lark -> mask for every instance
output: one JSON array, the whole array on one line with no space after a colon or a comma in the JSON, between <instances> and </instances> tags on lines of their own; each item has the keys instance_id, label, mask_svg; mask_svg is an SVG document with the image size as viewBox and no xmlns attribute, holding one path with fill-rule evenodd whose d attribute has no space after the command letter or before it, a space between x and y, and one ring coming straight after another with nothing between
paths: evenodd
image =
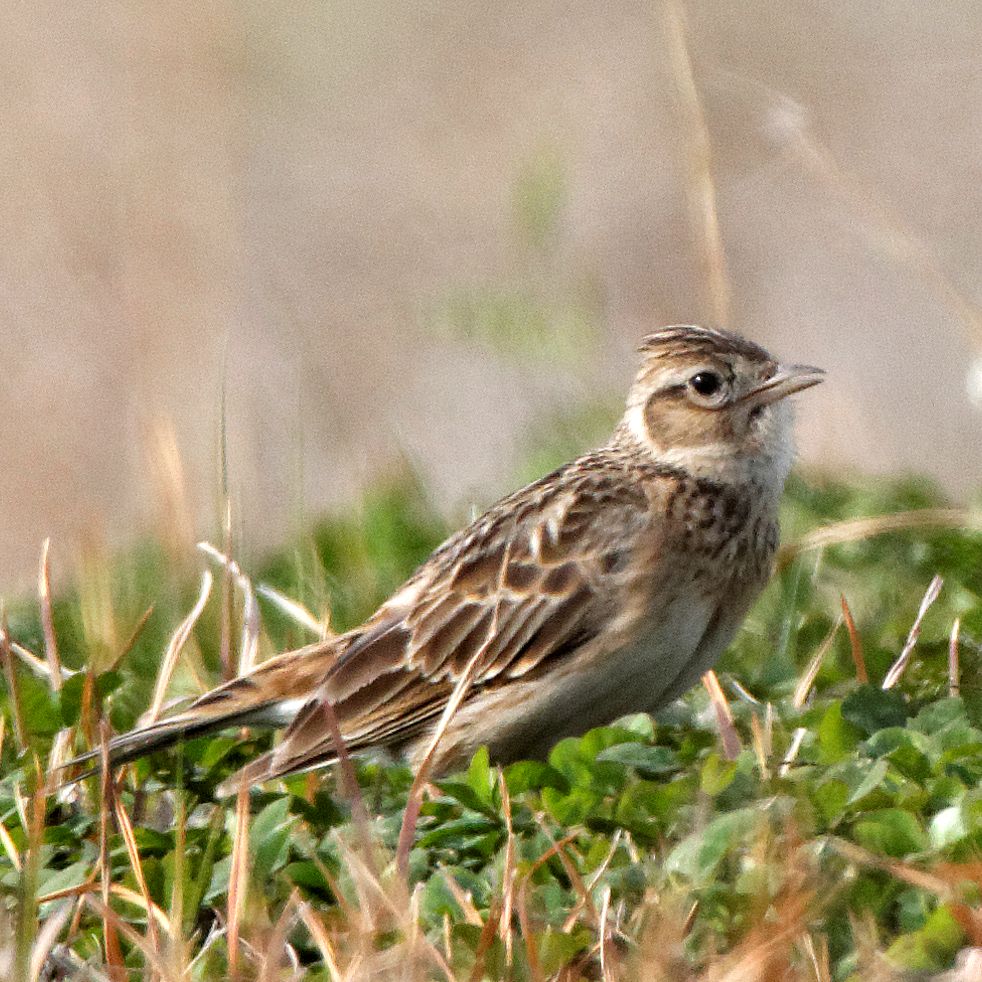
<instances>
[{"instance_id":1,"label":"lark","mask_svg":"<svg viewBox=\"0 0 982 982\"><path fill-rule=\"evenodd\" d=\"M445 542L371 618L351 631L271 659L245 675L205 693L182 712L111 740L109 758L119 764L162 746L232 726L286 727L281 741L218 788L221 793L331 763L338 757L337 731L350 752L381 746L401 753L417 765L425 753L435 772L447 771L484 745L498 762L545 755L556 741L631 712L654 712L679 697L716 663L769 578L778 541L778 504L794 456L790 396L822 381L821 369L778 363L765 349L726 330L674 325L647 336L640 349L643 364L629 392L624 415L607 443L505 498Z\"/></svg>"}]
</instances>

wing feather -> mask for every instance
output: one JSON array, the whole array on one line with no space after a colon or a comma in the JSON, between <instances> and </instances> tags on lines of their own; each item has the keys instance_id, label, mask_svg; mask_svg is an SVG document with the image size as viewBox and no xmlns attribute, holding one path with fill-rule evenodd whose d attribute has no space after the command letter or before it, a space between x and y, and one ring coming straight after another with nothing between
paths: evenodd
<instances>
[{"instance_id":1,"label":"wing feather","mask_svg":"<svg viewBox=\"0 0 982 982\"><path fill-rule=\"evenodd\" d=\"M497 680L519 678L573 652L605 629L613 611L625 609L625 591L635 589L637 577L620 553L614 570L608 531L613 525L621 541L635 542L650 520L650 505L643 492L626 482L595 480L587 470L569 484L551 479L529 487L501 504L440 548L397 596L401 604L384 607L340 657L321 686L288 729L282 743L267 756L265 777L274 777L333 759L336 754L323 718L323 702L331 702L347 745L354 750L370 745L401 744L415 737L438 718L467 665L479 655L467 699ZM252 779L262 769L250 769Z\"/></svg>"}]
</instances>

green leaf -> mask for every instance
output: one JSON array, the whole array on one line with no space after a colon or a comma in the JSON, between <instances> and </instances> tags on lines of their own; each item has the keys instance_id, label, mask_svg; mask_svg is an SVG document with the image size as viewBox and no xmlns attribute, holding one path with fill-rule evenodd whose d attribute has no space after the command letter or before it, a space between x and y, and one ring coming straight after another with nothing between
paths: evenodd
<instances>
[{"instance_id":1,"label":"green leaf","mask_svg":"<svg viewBox=\"0 0 982 982\"><path fill-rule=\"evenodd\" d=\"M289 797L282 797L273 801L258 813L253 822L250 831L250 869L254 876L261 880L285 864L288 854L290 832L295 818L289 814Z\"/></svg>"},{"instance_id":2,"label":"green leaf","mask_svg":"<svg viewBox=\"0 0 982 982\"><path fill-rule=\"evenodd\" d=\"M76 862L62 869L56 870L45 869L40 872L38 879L38 895L44 895L79 886L85 882L91 870L90 864L85 862Z\"/></svg>"},{"instance_id":3,"label":"green leaf","mask_svg":"<svg viewBox=\"0 0 982 982\"><path fill-rule=\"evenodd\" d=\"M437 787L446 795L455 800L468 809L490 815L496 815L496 811L469 782L450 779L437 782Z\"/></svg>"},{"instance_id":4,"label":"green leaf","mask_svg":"<svg viewBox=\"0 0 982 982\"><path fill-rule=\"evenodd\" d=\"M632 768L644 777L658 777L676 772L681 769L681 765L675 753L670 748L659 746L650 746L638 743L620 743L603 750L597 757L598 761L618 763Z\"/></svg>"},{"instance_id":5,"label":"green leaf","mask_svg":"<svg viewBox=\"0 0 982 982\"><path fill-rule=\"evenodd\" d=\"M703 792L713 797L717 796L730 786L737 773L738 765L736 761L726 761L716 753L711 753L700 770L700 787Z\"/></svg>"},{"instance_id":6,"label":"green leaf","mask_svg":"<svg viewBox=\"0 0 982 982\"><path fill-rule=\"evenodd\" d=\"M62 726L62 718L57 699L46 684L31 673L19 672L18 679L21 712L28 731L32 736L53 736Z\"/></svg>"},{"instance_id":7,"label":"green leaf","mask_svg":"<svg viewBox=\"0 0 982 982\"><path fill-rule=\"evenodd\" d=\"M551 787L562 791L569 791L569 782L558 770L541 761L520 761L508 766L505 770L506 782L510 795L515 796L521 795L530 790L540 790L547 787Z\"/></svg>"},{"instance_id":8,"label":"green leaf","mask_svg":"<svg viewBox=\"0 0 982 982\"><path fill-rule=\"evenodd\" d=\"M308 890L323 894L330 894L330 887L324 876L321 868L315 863L309 860L289 863L283 870L283 875L290 879L293 883Z\"/></svg>"},{"instance_id":9,"label":"green leaf","mask_svg":"<svg viewBox=\"0 0 982 982\"><path fill-rule=\"evenodd\" d=\"M574 825L583 823L591 816L595 814L603 799L602 795L589 789L579 788L566 792L553 788L545 788L542 792L542 802L555 820L562 825Z\"/></svg>"},{"instance_id":10,"label":"green leaf","mask_svg":"<svg viewBox=\"0 0 982 982\"><path fill-rule=\"evenodd\" d=\"M870 765L859 782L851 792L845 804L850 805L859 802L874 790L880 786L886 776L889 767L885 760L877 760Z\"/></svg>"},{"instance_id":11,"label":"green leaf","mask_svg":"<svg viewBox=\"0 0 982 982\"><path fill-rule=\"evenodd\" d=\"M590 947L594 941L593 933L585 927L566 933L549 928L541 935L535 939L542 971L546 976L553 976L576 956Z\"/></svg>"},{"instance_id":12,"label":"green leaf","mask_svg":"<svg viewBox=\"0 0 982 982\"><path fill-rule=\"evenodd\" d=\"M921 733L902 727L890 727L876 732L866 741L864 748L870 756L888 758L891 764L900 772L916 781L925 781L932 772L932 765L928 755L932 752L937 753L936 748L932 748L930 738Z\"/></svg>"},{"instance_id":13,"label":"green leaf","mask_svg":"<svg viewBox=\"0 0 982 982\"><path fill-rule=\"evenodd\" d=\"M888 727L905 726L908 714L906 701L901 693L894 689L886 690L867 684L858 687L842 701L842 717L868 735Z\"/></svg>"},{"instance_id":14,"label":"green leaf","mask_svg":"<svg viewBox=\"0 0 982 982\"><path fill-rule=\"evenodd\" d=\"M925 734L931 734L936 733L956 723L969 724L964 702L960 697L948 697L930 703L922 708L910 723L911 727Z\"/></svg>"},{"instance_id":15,"label":"green leaf","mask_svg":"<svg viewBox=\"0 0 982 982\"><path fill-rule=\"evenodd\" d=\"M465 836L483 835L492 831L496 832L500 830L498 824L485 817L475 817L471 816L443 823L434 829L427 832L419 838L418 843L419 848L429 848L441 846L451 846L459 848Z\"/></svg>"},{"instance_id":16,"label":"green leaf","mask_svg":"<svg viewBox=\"0 0 982 982\"><path fill-rule=\"evenodd\" d=\"M946 968L964 943L964 932L948 908L943 905L932 912L923 928L899 938L891 944L886 953L888 959L896 965L907 969L927 971L939 971Z\"/></svg>"},{"instance_id":17,"label":"green leaf","mask_svg":"<svg viewBox=\"0 0 982 982\"><path fill-rule=\"evenodd\" d=\"M635 737L644 742L652 742L655 738L655 726L654 721L648 713L638 713L622 717L615 721L616 728L635 734Z\"/></svg>"},{"instance_id":18,"label":"green leaf","mask_svg":"<svg viewBox=\"0 0 982 982\"><path fill-rule=\"evenodd\" d=\"M462 911L451 889L446 880L446 876L451 875L449 870L442 871L438 869L426 882L421 895L421 912L428 922L441 923L444 916L449 916L453 922L462 919Z\"/></svg>"},{"instance_id":19,"label":"green leaf","mask_svg":"<svg viewBox=\"0 0 982 982\"><path fill-rule=\"evenodd\" d=\"M61 721L66 726L74 726L79 720L81 711L82 697L86 679L86 673L79 672L65 679L59 694Z\"/></svg>"},{"instance_id":20,"label":"green leaf","mask_svg":"<svg viewBox=\"0 0 982 982\"><path fill-rule=\"evenodd\" d=\"M928 848L927 836L915 817L908 812L898 808L887 808L867 813L854 827L854 835L857 842L871 851L894 857L903 857L912 853L922 852Z\"/></svg>"},{"instance_id":21,"label":"green leaf","mask_svg":"<svg viewBox=\"0 0 982 982\"><path fill-rule=\"evenodd\" d=\"M818 727L819 762L823 764L831 764L839 762L853 753L862 735L861 730L844 719L842 705L834 702L824 713Z\"/></svg>"},{"instance_id":22,"label":"green leaf","mask_svg":"<svg viewBox=\"0 0 982 982\"><path fill-rule=\"evenodd\" d=\"M826 823L831 826L841 817L845 809L850 794L849 789L844 781L836 779L829 779L814 788L812 795L813 799Z\"/></svg>"},{"instance_id":23,"label":"green leaf","mask_svg":"<svg viewBox=\"0 0 982 982\"><path fill-rule=\"evenodd\" d=\"M474 791L478 800L482 802L485 808L495 808L494 794L496 782L496 776L490 765L488 747L482 746L474 755L469 766L467 777L467 782Z\"/></svg>"},{"instance_id":24,"label":"green leaf","mask_svg":"<svg viewBox=\"0 0 982 982\"><path fill-rule=\"evenodd\" d=\"M683 876L697 884L710 879L728 852L746 845L747 840L760 819L760 812L752 808L745 808L718 817L709 823L704 829L689 836L672 850L665 862L665 871Z\"/></svg>"}]
</instances>

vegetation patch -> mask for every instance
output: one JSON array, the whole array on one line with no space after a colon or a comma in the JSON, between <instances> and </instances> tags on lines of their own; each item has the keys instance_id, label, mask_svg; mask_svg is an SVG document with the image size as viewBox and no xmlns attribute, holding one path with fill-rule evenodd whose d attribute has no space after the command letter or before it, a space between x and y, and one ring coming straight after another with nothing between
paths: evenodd
<instances>
[{"instance_id":1,"label":"vegetation patch","mask_svg":"<svg viewBox=\"0 0 982 982\"><path fill-rule=\"evenodd\" d=\"M168 701L205 690L255 644L261 658L358 622L391 592L447 531L411 480L396 480L368 495L356 512L321 523L293 547L245 570L202 557L215 576L208 594L187 560L152 542L125 556L89 558L73 589L8 609L0 728L0 976L5 978L292 979L755 979L864 980L949 971L982 943L982 542L970 513L950 509L933 488L917 482L851 485L793 480L787 493L780 569L708 685L694 690L658 717L634 716L557 744L546 761L524 761L499 770L479 751L467 770L426 786L416 817L405 815L413 774L383 755L355 759L356 790L335 769L273 783L231 803L214 801L214 787L272 739L257 731L198 740L130 765L117 774L58 789L47 777L55 763L134 723L160 692ZM178 653L177 628L205 593L209 595ZM160 676L167 647L177 655L163 691Z\"/></svg>"}]
</instances>

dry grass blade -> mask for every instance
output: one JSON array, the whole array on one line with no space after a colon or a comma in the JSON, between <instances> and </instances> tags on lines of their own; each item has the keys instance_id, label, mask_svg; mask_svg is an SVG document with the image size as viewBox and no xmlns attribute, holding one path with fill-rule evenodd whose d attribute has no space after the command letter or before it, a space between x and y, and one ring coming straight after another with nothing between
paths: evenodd
<instances>
[{"instance_id":1,"label":"dry grass blade","mask_svg":"<svg viewBox=\"0 0 982 982\"><path fill-rule=\"evenodd\" d=\"M110 977L116 982L126 982L126 967L114 919L105 915L111 910L109 902L112 880L112 873L109 841L112 792L112 780L109 756L109 727L105 720L100 722L100 752L101 758L100 785L100 815L99 854L100 886L104 910L103 923L103 939L105 955Z\"/></svg>"},{"instance_id":2,"label":"dry grass blade","mask_svg":"<svg viewBox=\"0 0 982 982\"><path fill-rule=\"evenodd\" d=\"M765 727L761 722L757 712L751 712L751 729L754 753L757 759L759 771L762 779L767 780L770 776L769 762L771 751L771 724Z\"/></svg>"},{"instance_id":3,"label":"dry grass blade","mask_svg":"<svg viewBox=\"0 0 982 982\"><path fill-rule=\"evenodd\" d=\"M797 757L804 739L808 732L807 728L799 727L794 730L787 752L780 765L778 773L782 777L786 776Z\"/></svg>"},{"instance_id":4,"label":"dry grass blade","mask_svg":"<svg viewBox=\"0 0 982 982\"><path fill-rule=\"evenodd\" d=\"M62 668L58 652L53 616L50 582L50 537L43 541L39 566L38 587L45 654L49 669L49 683L54 691L60 691L62 684Z\"/></svg>"},{"instance_id":5,"label":"dry grass blade","mask_svg":"<svg viewBox=\"0 0 982 982\"><path fill-rule=\"evenodd\" d=\"M591 891L596 887L615 855L620 843L620 829L613 838L611 847L605 858L590 878L589 882L584 885L585 889L581 890L577 888L578 900L566 918L563 924L563 930L566 934L571 931L583 912L588 906L595 919L600 919L590 896ZM577 881L582 882L578 874ZM562 860L562 853L559 854Z\"/></svg>"},{"instance_id":6,"label":"dry grass blade","mask_svg":"<svg viewBox=\"0 0 982 982\"><path fill-rule=\"evenodd\" d=\"M817 944L814 935L806 934L804 940L804 944L816 982L832 982L828 936L819 934Z\"/></svg>"},{"instance_id":7,"label":"dry grass blade","mask_svg":"<svg viewBox=\"0 0 982 982\"><path fill-rule=\"evenodd\" d=\"M941 577L936 575L932 580L922 600L918 613L912 626L900 655L891 667L883 681L882 686L884 690L892 688L899 680L908 664L920 634L922 621L928 610L938 597L943 584Z\"/></svg>"},{"instance_id":8,"label":"dry grass blade","mask_svg":"<svg viewBox=\"0 0 982 982\"><path fill-rule=\"evenodd\" d=\"M481 645L469 661L454 688L435 729L415 775L410 791L399 837L396 856L398 868L404 877L408 870L408 860L423 795L440 741L467 693L488 644L495 634L496 623L492 623L488 633L489 641Z\"/></svg>"},{"instance_id":9,"label":"dry grass blade","mask_svg":"<svg viewBox=\"0 0 982 982\"><path fill-rule=\"evenodd\" d=\"M243 631L239 654L238 675L247 674L255 665L257 659L260 628L260 613L251 581L243 572L237 562L227 553L223 553L207 542L199 542L197 548L219 564L228 575L232 577L235 585L243 594Z\"/></svg>"},{"instance_id":10,"label":"dry grass blade","mask_svg":"<svg viewBox=\"0 0 982 982\"><path fill-rule=\"evenodd\" d=\"M835 545L861 541L885 534L917 529L947 528L982 529L982 516L966 509L929 508L856 519L850 519L825 525L780 548L777 564L778 569L783 569L802 553Z\"/></svg>"},{"instance_id":11,"label":"dry grass blade","mask_svg":"<svg viewBox=\"0 0 982 982\"><path fill-rule=\"evenodd\" d=\"M8 689L8 699L10 706L18 752L22 754L26 745L26 730L16 671L14 664L8 629L6 609L2 601L0 601L0 656L3 662L3 667Z\"/></svg>"},{"instance_id":12,"label":"dry grass blade","mask_svg":"<svg viewBox=\"0 0 982 982\"><path fill-rule=\"evenodd\" d=\"M595 928L599 925L599 913L587 888L578 870L569 857L566 850L575 839L569 839L568 841L564 840L564 844L555 848L554 853L563 867L567 877L577 896L576 911L585 910ZM541 815L536 817L538 824L546 838L551 840L552 836Z\"/></svg>"},{"instance_id":13,"label":"dry grass blade","mask_svg":"<svg viewBox=\"0 0 982 982\"><path fill-rule=\"evenodd\" d=\"M944 901L953 899L954 893L951 882L943 876L894 860L884 858L856 844L831 835L826 841L844 858L855 864L883 870L911 885L926 890Z\"/></svg>"},{"instance_id":14,"label":"dry grass blade","mask_svg":"<svg viewBox=\"0 0 982 982\"><path fill-rule=\"evenodd\" d=\"M233 604L233 587L231 570L226 565L223 569L220 603L220 655L223 681L229 681L235 674L232 655L232 628L234 615ZM224 392L223 386L222 458L224 504L223 515L223 539L224 555L232 556L232 512L231 501L229 496L225 441Z\"/></svg>"},{"instance_id":15,"label":"dry grass blade","mask_svg":"<svg viewBox=\"0 0 982 982\"><path fill-rule=\"evenodd\" d=\"M279 977L282 960L282 955L288 949L287 940L289 933L297 919L297 910L299 902L299 893L295 888L276 921L262 956L261 969L258 978L258 982L274 982Z\"/></svg>"},{"instance_id":16,"label":"dry grass blade","mask_svg":"<svg viewBox=\"0 0 982 982\"><path fill-rule=\"evenodd\" d=\"M542 969L538 949L528 912L527 880L523 879L517 895L517 911L521 937L524 943L529 972L532 982L546 982Z\"/></svg>"},{"instance_id":17,"label":"dry grass blade","mask_svg":"<svg viewBox=\"0 0 982 982\"><path fill-rule=\"evenodd\" d=\"M56 940L69 917L71 910L71 903L64 903L42 925L32 949L29 968L29 977L32 982L39 979L52 948Z\"/></svg>"},{"instance_id":18,"label":"dry grass blade","mask_svg":"<svg viewBox=\"0 0 982 982\"><path fill-rule=\"evenodd\" d=\"M148 907L146 897L120 883L111 883L110 894L146 912L159 928L167 932L171 932L171 924L165 912L151 901ZM69 897L81 898L97 890L101 891L101 885L95 882L99 872L97 868L95 867L83 883L40 895L37 899L38 904L50 903Z\"/></svg>"},{"instance_id":19,"label":"dry grass blade","mask_svg":"<svg viewBox=\"0 0 982 982\"><path fill-rule=\"evenodd\" d=\"M330 935L317 915L312 909L309 903L303 902L298 907L298 913L310 936L320 952L324 964L333 982L339 982L342 978L342 973Z\"/></svg>"},{"instance_id":20,"label":"dry grass blade","mask_svg":"<svg viewBox=\"0 0 982 982\"><path fill-rule=\"evenodd\" d=\"M35 675L46 680L50 680L50 668L49 664L22 645L12 640L8 640L11 652L19 658ZM63 681L70 677L73 673L62 666L61 675Z\"/></svg>"},{"instance_id":21,"label":"dry grass blade","mask_svg":"<svg viewBox=\"0 0 982 982\"><path fill-rule=\"evenodd\" d=\"M114 911L93 893L84 894L84 902L102 919L104 923L108 924L142 953L148 966L161 978L167 978L166 967L161 959L160 953L142 936L135 929L129 925ZM126 974L121 977L126 980Z\"/></svg>"},{"instance_id":22,"label":"dry grass blade","mask_svg":"<svg viewBox=\"0 0 982 982\"><path fill-rule=\"evenodd\" d=\"M712 172L710 136L694 75L688 44L684 10L678 0L665 0L664 11L669 56L678 94L682 120L679 130L688 141L689 188L688 195L693 219L698 223L701 257L706 276L710 313L716 324L729 323L730 289L716 202L716 190Z\"/></svg>"},{"instance_id":23,"label":"dry grass blade","mask_svg":"<svg viewBox=\"0 0 982 982\"><path fill-rule=\"evenodd\" d=\"M511 798L503 772L499 769L498 778L502 801L502 807L506 828L506 844L502 874L502 902L498 928L499 937L504 941L506 956L506 964L510 970L513 963L513 933L511 929L512 915L514 907L514 892L517 873L516 861L515 835L512 821Z\"/></svg>"},{"instance_id":24,"label":"dry grass blade","mask_svg":"<svg viewBox=\"0 0 982 982\"><path fill-rule=\"evenodd\" d=\"M174 421L170 416L158 415L145 426L143 434L144 451L155 499L160 536L174 561L179 563L186 556L188 547L193 543L194 520L188 484L179 447Z\"/></svg>"},{"instance_id":25,"label":"dry grass blade","mask_svg":"<svg viewBox=\"0 0 982 982\"><path fill-rule=\"evenodd\" d=\"M0 820L0 845L2 845L15 870L20 872L22 868L22 864L20 855L17 850L15 843L5 825Z\"/></svg>"},{"instance_id":26,"label":"dry grass blade","mask_svg":"<svg viewBox=\"0 0 982 982\"><path fill-rule=\"evenodd\" d=\"M50 578L50 539L46 538L42 545L38 577L38 592L46 662L48 669L48 684L53 694L57 695L61 690L65 675L59 656L54 622ZM56 772L70 755L71 732L67 729L62 729L56 736L49 753L48 761L49 771Z\"/></svg>"},{"instance_id":27,"label":"dry grass blade","mask_svg":"<svg viewBox=\"0 0 982 982\"><path fill-rule=\"evenodd\" d=\"M764 95L767 101L767 129L773 139L796 156L825 189L831 189L848 204L853 225L862 231L870 244L916 275L958 317L970 338L976 343L982 342L982 312L974 301L957 288L942 268L933 253L920 241L874 189L841 167L830 150L817 138L809 125L807 109L793 98L758 81L729 72L728 84L748 85Z\"/></svg>"},{"instance_id":28,"label":"dry grass blade","mask_svg":"<svg viewBox=\"0 0 982 982\"><path fill-rule=\"evenodd\" d=\"M468 924L475 926L482 927L484 922L473 902L472 895L461 887L450 871L443 870L443 878L448 890L459 906Z\"/></svg>"},{"instance_id":29,"label":"dry grass blade","mask_svg":"<svg viewBox=\"0 0 982 982\"><path fill-rule=\"evenodd\" d=\"M842 618L838 618L831 630L810 660L794 691L792 702L795 709L802 709L814 684L822 663L830 648L839 629L843 622Z\"/></svg>"},{"instance_id":30,"label":"dry grass blade","mask_svg":"<svg viewBox=\"0 0 982 982\"><path fill-rule=\"evenodd\" d=\"M703 675L702 680L708 693L715 712L718 727L724 756L728 760L734 760L739 756L742 746L739 736L735 728L731 709L714 670L710 670Z\"/></svg>"},{"instance_id":31,"label":"dry grass blade","mask_svg":"<svg viewBox=\"0 0 982 982\"><path fill-rule=\"evenodd\" d=\"M329 700L323 699L320 704L337 756L343 791L350 805L359 842L364 853L365 860L373 876L377 876L378 863L370 832L370 819L358 782L355 768L349 753L333 706Z\"/></svg>"},{"instance_id":32,"label":"dry grass blade","mask_svg":"<svg viewBox=\"0 0 982 982\"><path fill-rule=\"evenodd\" d=\"M844 594L840 594L840 601L843 617L845 621L850 641L850 649L855 668L857 680L861 685L869 682L861 641L851 611Z\"/></svg>"},{"instance_id":33,"label":"dry grass blade","mask_svg":"<svg viewBox=\"0 0 982 982\"><path fill-rule=\"evenodd\" d=\"M232 980L239 977L241 953L241 920L245 905L248 881L249 789L244 785L239 788L237 795L228 894L228 953L229 973Z\"/></svg>"},{"instance_id":34,"label":"dry grass blade","mask_svg":"<svg viewBox=\"0 0 982 982\"><path fill-rule=\"evenodd\" d=\"M119 650L114 658L110 667L114 668L133 649L140 637L154 611L154 606L151 604L139 618L129 636Z\"/></svg>"},{"instance_id":35,"label":"dry grass blade","mask_svg":"<svg viewBox=\"0 0 982 982\"><path fill-rule=\"evenodd\" d=\"M143 902L148 913L152 911L153 904L140 857L132 824L115 788L111 786L113 806L117 824L123 838L132 871L136 880ZM159 948L159 937L157 931L157 925L154 917L150 916L147 923L150 942L155 948ZM174 931L171 927L169 932L173 937Z\"/></svg>"},{"instance_id":36,"label":"dry grass blade","mask_svg":"<svg viewBox=\"0 0 982 982\"><path fill-rule=\"evenodd\" d=\"M530 975L533 982L545 982L537 945L528 911L528 887L537 870L554 856L558 855L564 847L570 844L581 834L581 830L577 828L553 843L536 859L526 871L519 884L516 896L516 910L518 917L521 937L524 942Z\"/></svg>"},{"instance_id":37,"label":"dry grass blade","mask_svg":"<svg viewBox=\"0 0 982 982\"><path fill-rule=\"evenodd\" d=\"M498 899L493 899L489 908L487 920L484 924L475 951L474 964L468 982L480 982L484 975L486 957L495 937L496 929L500 923L501 915L497 907Z\"/></svg>"},{"instance_id":38,"label":"dry grass blade","mask_svg":"<svg viewBox=\"0 0 982 982\"><path fill-rule=\"evenodd\" d=\"M176 667L178 658L205 606L210 595L213 579L211 572L206 569L202 575L201 585L198 598L192 610L176 629L169 642L158 674L150 709L146 718L147 723L156 722L162 710L167 689Z\"/></svg>"},{"instance_id":39,"label":"dry grass blade","mask_svg":"<svg viewBox=\"0 0 982 982\"><path fill-rule=\"evenodd\" d=\"M949 693L950 697L958 697L960 693L960 657L959 650L960 628L960 618L956 618L953 623L949 640L948 659Z\"/></svg>"},{"instance_id":40,"label":"dry grass blade","mask_svg":"<svg viewBox=\"0 0 982 982\"><path fill-rule=\"evenodd\" d=\"M273 587L266 584L259 584L256 588L257 594L270 601L279 610L307 630L316 635L323 641L330 637L333 633L330 628L330 623L328 619L322 620L315 617L304 605L282 593Z\"/></svg>"},{"instance_id":41,"label":"dry grass blade","mask_svg":"<svg viewBox=\"0 0 982 982\"><path fill-rule=\"evenodd\" d=\"M938 262L934 254L910 230L874 190L841 168L829 149L817 139L803 123L805 116L801 113L797 116L799 123L795 134L797 151L808 168L827 186L833 187L845 198L858 215L865 216L866 222L858 225L865 228L869 241L907 269L912 270L958 318L975 344L982 344L982 314L977 304L957 288Z\"/></svg>"},{"instance_id":42,"label":"dry grass blade","mask_svg":"<svg viewBox=\"0 0 982 982\"><path fill-rule=\"evenodd\" d=\"M598 927L599 943L599 953L601 976L604 982L610 982L611 978L608 961L609 957L607 951L608 947L607 926L610 910L611 892L610 887L606 886L603 891Z\"/></svg>"}]
</instances>

